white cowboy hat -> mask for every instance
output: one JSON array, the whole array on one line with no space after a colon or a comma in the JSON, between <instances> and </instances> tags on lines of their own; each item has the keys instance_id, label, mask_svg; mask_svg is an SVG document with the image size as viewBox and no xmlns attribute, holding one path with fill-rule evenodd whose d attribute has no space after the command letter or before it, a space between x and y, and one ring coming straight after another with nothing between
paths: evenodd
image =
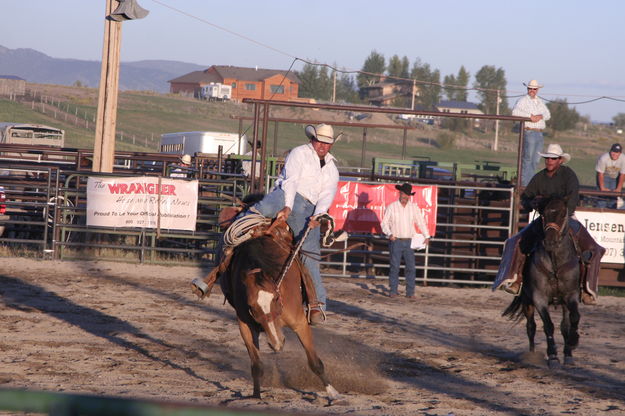
<instances>
[{"instance_id":1,"label":"white cowboy hat","mask_svg":"<svg viewBox=\"0 0 625 416\"><path fill-rule=\"evenodd\" d=\"M542 88L543 86L544 85L540 85L537 80L533 79L529 83L525 84L525 83L522 84L528 88Z\"/></svg>"},{"instance_id":2,"label":"white cowboy hat","mask_svg":"<svg viewBox=\"0 0 625 416\"><path fill-rule=\"evenodd\" d=\"M564 152L559 144L549 144L546 150L546 152L542 153L537 151L538 155L544 158L560 157L564 160L563 163L568 163L571 159L570 154Z\"/></svg>"},{"instance_id":3,"label":"white cowboy hat","mask_svg":"<svg viewBox=\"0 0 625 416\"><path fill-rule=\"evenodd\" d=\"M187 154L186 154L181 157L180 156L180 160L183 164L187 164L190 165L191 163L191 156Z\"/></svg>"},{"instance_id":4,"label":"white cowboy hat","mask_svg":"<svg viewBox=\"0 0 625 416\"><path fill-rule=\"evenodd\" d=\"M330 144L334 144L336 140L338 140L342 133L335 137L332 126L323 123L315 126L310 125L306 126L305 131L306 136L310 139L315 139L321 142Z\"/></svg>"}]
</instances>

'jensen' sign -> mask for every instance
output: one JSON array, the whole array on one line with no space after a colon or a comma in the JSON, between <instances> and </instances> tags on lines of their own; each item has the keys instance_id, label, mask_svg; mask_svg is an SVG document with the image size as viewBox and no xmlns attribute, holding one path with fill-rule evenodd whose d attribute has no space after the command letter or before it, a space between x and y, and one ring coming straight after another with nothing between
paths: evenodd
<instances>
[{"instance_id":1,"label":"'jensen' sign","mask_svg":"<svg viewBox=\"0 0 625 416\"><path fill-rule=\"evenodd\" d=\"M582 223L597 242L607 250L602 259L602 263L616 263L625 264L625 212L621 213L613 212L594 212L579 210L574 213L578 220Z\"/></svg>"}]
</instances>

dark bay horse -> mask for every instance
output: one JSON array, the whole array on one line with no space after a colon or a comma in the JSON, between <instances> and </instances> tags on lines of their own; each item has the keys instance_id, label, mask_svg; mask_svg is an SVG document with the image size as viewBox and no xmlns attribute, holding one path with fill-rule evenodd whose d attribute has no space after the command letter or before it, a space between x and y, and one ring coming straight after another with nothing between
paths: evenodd
<instances>
[{"instance_id":1,"label":"dark bay horse","mask_svg":"<svg viewBox=\"0 0 625 416\"><path fill-rule=\"evenodd\" d=\"M259 334L265 332L270 347L277 352L282 350L285 339L282 329L285 325L295 332L306 353L309 367L321 380L331 401L342 397L329 382L325 374L324 366L314 348L312 332L303 308L302 273L308 273L297 257L284 276L282 272L292 250L293 235L285 222L275 223L264 234L246 241L235 248L231 263L225 274L220 280L223 291L228 301L235 309L241 335L250 357L253 382L253 397L261 398L260 380L263 374L263 365L260 358L259 345Z\"/></svg>"},{"instance_id":2,"label":"dark bay horse","mask_svg":"<svg viewBox=\"0 0 625 416\"><path fill-rule=\"evenodd\" d=\"M535 352L534 336L537 329L533 314L537 311L542 320L547 342L548 364L550 368L558 367L560 363L554 338L554 328L549 311L549 305L561 305L563 314L560 329L564 342L564 365L574 365L572 350L577 347L579 339L578 328L580 317L579 311L580 287L580 263L576 246L569 226L566 203L563 199L554 198L544 202L540 221L537 225L542 224L543 239L536 246L525 265L523 285L520 295L516 297L502 314L518 321L523 314L526 318L526 328L531 352Z\"/></svg>"}]
</instances>

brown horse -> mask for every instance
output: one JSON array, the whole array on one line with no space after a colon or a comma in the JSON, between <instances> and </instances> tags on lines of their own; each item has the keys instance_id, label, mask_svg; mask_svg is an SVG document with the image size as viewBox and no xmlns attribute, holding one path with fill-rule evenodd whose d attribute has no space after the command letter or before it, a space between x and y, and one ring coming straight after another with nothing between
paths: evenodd
<instances>
[{"instance_id":1,"label":"brown horse","mask_svg":"<svg viewBox=\"0 0 625 416\"><path fill-rule=\"evenodd\" d=\"M292 234L286 223L276 223L260 236L246 241L235 248L232 260L226 272L220 279L222 289L228 301L235 308L241 335L250 357L253 382L253 397L261 398L260 382L263 372L263 365L260 358L259 347L259 333L265 332L270 347L277 352L282 350L285 340L282 328L286 326L292 329L298 337L306 353L310 368L322 381L330 400L335 400L341 397L326 377L323 364L315 351L312 334L303 306L304 300L302 289L302 274L307 272L299 259L295 259L285 274L283 271L292 249Z\"/></svg>"}]
</instances>

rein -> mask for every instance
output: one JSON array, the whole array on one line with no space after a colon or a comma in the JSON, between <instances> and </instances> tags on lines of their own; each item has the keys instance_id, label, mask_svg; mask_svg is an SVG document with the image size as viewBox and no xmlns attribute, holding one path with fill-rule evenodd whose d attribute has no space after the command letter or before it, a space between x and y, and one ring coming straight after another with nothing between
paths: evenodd
<instances>
[{"instance_id":1,"label":"rein","mask_svg":"<svg viewBox=\"0 0 625 416\"><path fill-rule=\"evenodd\" d=\"M284 268L279 277L277 281L277 287L280 288L282 282L286 274L290 268L297 254L300 250L311 229L312 228L308 227L307 228L303 236L300 240L295 248L291 253L288 258Z\"/></svg>"}]
</instances>

